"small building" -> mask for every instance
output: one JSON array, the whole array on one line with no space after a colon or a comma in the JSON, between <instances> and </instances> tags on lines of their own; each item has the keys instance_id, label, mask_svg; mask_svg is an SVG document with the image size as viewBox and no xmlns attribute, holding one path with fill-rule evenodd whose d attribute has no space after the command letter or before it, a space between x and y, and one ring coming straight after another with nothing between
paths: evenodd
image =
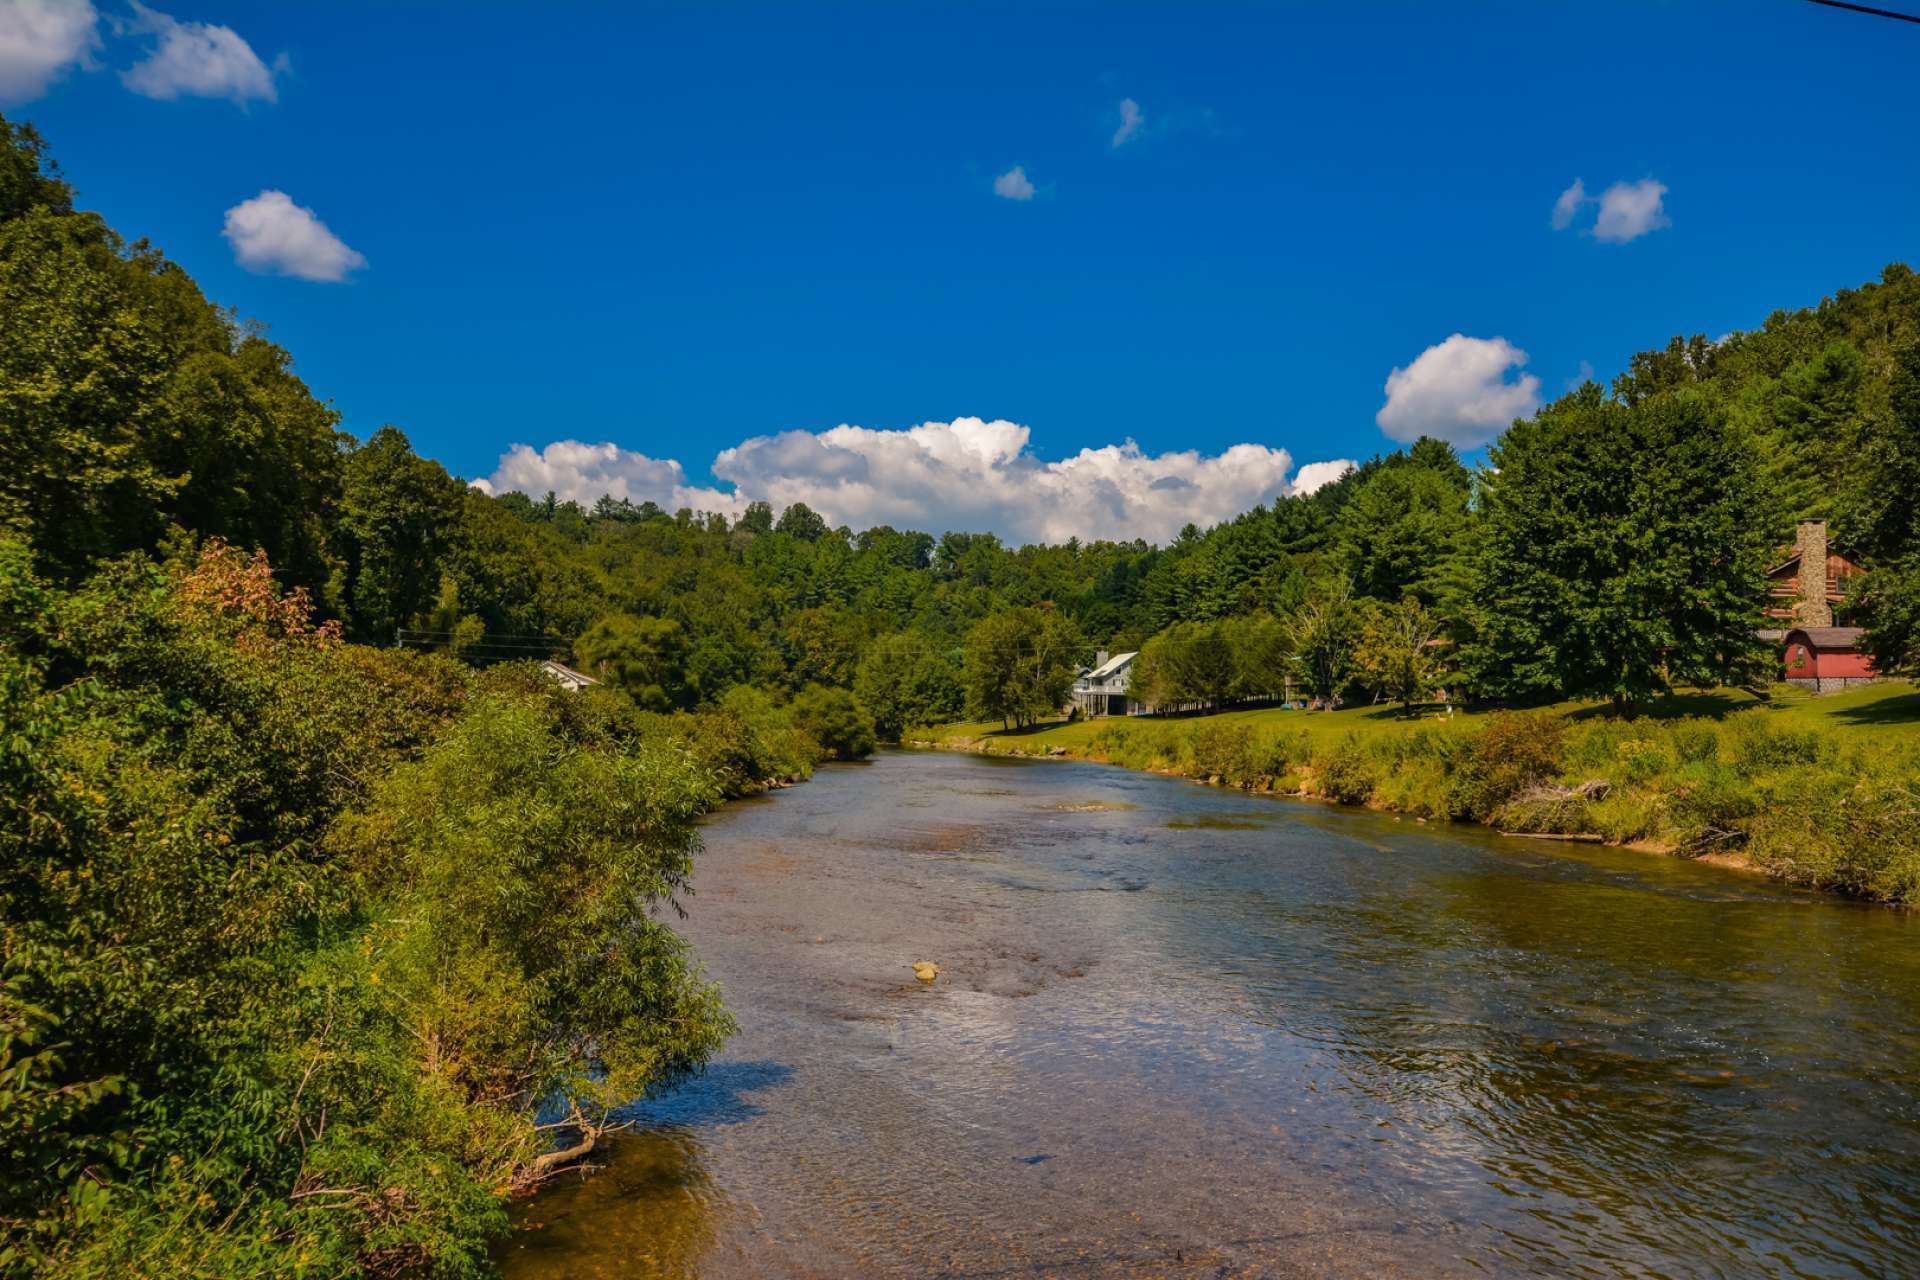
<instances>
[{"instance_id":1,"label":"small building","mask_svg":"<svg viewBox=\"0 0 1920 1280\"><path fill-rule=\"evenodd\" d=\"M1864 571L1856 562L1830 548L1826 522L1817 520L1804 520L1797 523L1794 547L1781 561L1767 570L1769 598L1766 615L1784 627L1832 628L1835 623L1835 607L1844 605L1847 581Z\"/></svg>"},{"instance_id":2,"label":"small building","mask_svg":"<svg viewBox=\"0 0 1920 1280\"><path fill-rule=\"evenodd\" d=\"M1874 682L1877 678L1870 657L1858 649L1863 627L1797 627L1786 631L1784 639L1784 676L1788 684L1822 694Z\"/></svg>"},{"instance_id":3,"label":"small building","mask_svg":"<svg viewBox=\"0 0 1920 1280\"><path fill-rule=\"evenodd\" d=\"M582 688L599 684L599 680L585 674L554 660L545 660L540 665L541 671L569 691L577 691Z\"/></svg>"},{"instance_id":4,"label":"small building","mask_svg":"<svg viewBox=\"0 0 1920 1280\"><path fill-rule=\"evenodd\" d=\"M1145 708L1129 697L1131 669L1138 652L1128 652L1110 656L1104 649L1097 653L1094 666L1083 670L1075 682L1072 691L1072 707L1084 717L1139 714Z\"/></svg>"}]
</instances>

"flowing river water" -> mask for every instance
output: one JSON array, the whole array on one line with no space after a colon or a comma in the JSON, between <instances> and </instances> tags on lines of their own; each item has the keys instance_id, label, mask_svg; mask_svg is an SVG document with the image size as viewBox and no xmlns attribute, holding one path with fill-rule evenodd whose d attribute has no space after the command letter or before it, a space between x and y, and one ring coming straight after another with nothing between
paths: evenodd
<instances>
[{"instance_id":1,"label":"flowing river water","mask_svg":"<svg viewBox=\"0 0 1920 1280\"><path fill-rule=\"evenodd\" d=\"M1888 1276L1920 1275L1920 916L1797 893L1736 872L1622 851L1555 845L1236 793L1091 764L892 752L867 765L827 768L808 785L728 807L709 822L684 927L742 1027L702 1079L634 1109L639 1127L609 1144L602 1174L561 1183L526 1206L499 1258L509 1277L964 1276ZM924 987L908 966L925 958L943 971Z\"/></svg>"}]
</instances>

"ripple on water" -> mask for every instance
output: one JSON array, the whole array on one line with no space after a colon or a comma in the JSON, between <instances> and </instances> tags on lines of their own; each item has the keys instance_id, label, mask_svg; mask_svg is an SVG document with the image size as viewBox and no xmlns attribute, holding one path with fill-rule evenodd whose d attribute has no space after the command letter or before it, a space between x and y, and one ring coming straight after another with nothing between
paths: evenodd
<instances>
[{"instance_id":1,"label":"ripple on water","mask_svg":"<svg viewBox=\"0 0 1920 1280\"><path fill-rule=\"evenodd\" d=\"M710 821L686 929L741 1020L742 1032L703 1078L633 1110L645 1128L614 1143L604 1176L560 1185L520 1211L528 1226L500 1254L511 1276L1334 1275L1909 1275L1920 1250L1920 955L1911 918L1816 900L1709 868L1597 848L1555 853L1482 834L1246 797L1087 765L912 753L820 779ZM905 967L924 957L942 966L930 988Z\"/></svg>"}]
</instances>

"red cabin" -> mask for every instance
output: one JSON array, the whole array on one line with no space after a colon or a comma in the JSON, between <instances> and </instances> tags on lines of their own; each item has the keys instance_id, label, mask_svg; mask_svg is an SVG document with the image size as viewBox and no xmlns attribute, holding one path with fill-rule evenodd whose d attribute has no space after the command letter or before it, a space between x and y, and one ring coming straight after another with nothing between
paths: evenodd
<instances>
[{"instance_id":1,"label":"red cabin","mask_svg":"<svg viewBox=\"0 0 1920 1280\"><path fill-rule=\"evenodd\" d=\"M1787 630L1784 639L1784 673L1787 683L1822 694L1873 682L1877 679L1870 658L1857 647L1864 629L1856 627L1803 627Z\"/></svg>"}]
</instances>

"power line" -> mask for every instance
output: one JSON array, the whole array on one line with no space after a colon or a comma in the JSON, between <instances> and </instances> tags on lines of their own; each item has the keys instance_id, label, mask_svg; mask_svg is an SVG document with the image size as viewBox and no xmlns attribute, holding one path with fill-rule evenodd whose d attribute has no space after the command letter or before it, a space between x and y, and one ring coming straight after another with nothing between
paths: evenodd
<instances>
[{"instance_id":1,"label":"power line","mask_svg":"<svg viewBox=\"0 0 1920 1280\"><path fill-rule=\"evenodd\" d=\"M1841 0L1807 0L1810 3L1826 7L1912 23L1920 25L1920 16Z\"/></svg>"}]
</instances>

